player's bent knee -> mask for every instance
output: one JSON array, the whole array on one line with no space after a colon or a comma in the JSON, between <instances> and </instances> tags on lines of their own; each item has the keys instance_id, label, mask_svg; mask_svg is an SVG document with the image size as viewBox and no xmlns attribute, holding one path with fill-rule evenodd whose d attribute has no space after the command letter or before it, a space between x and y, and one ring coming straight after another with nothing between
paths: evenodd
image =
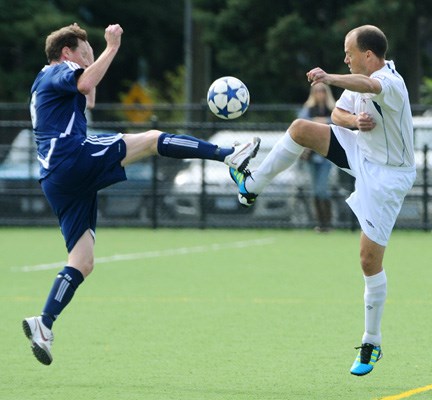
<instances>
[{"instance_id":1,"label":"player's bent knee","mask_svg":"<svg viewBox=\"0 0 432 400\"><path fill-rule=\"evenodd\" d=\"M159 138L163 132L158 130L149 130L147 134L151 137L152 147L152 151L154 155L157 155L158 153L158 142Z\"/></svg>"},{"instance_id":2,"label":"player's bent knee","mask_svg":"<svg viewBox=\"0 0 432 400\"><path fill-rule=\"evenodd\" d=\"M360 261L361 261L361 265L364 275L369 276L370 276L374 275L378 273L382 270L382 266L381 264L376 262L375 258L367 255L361 254Z\"/></svg>"},{"instance_id":3,"label":"player's bent knee","mask_svg":"<svg viewBox=\"0 0 432 400\"><path fill-rule=\"evenodd\" d=\"M156 142L157 143L159 136L164 132L154 129L153 129L137 134L145 137L148 141L149 139L152 143Z\"/></svg>"},{"instance_id":4,"label":"player's bent knee","mask_svg":"<svg viewBox=\"0 0 432 400\"><path fill-rule=\"evenodd\" d=\"M122 161L122 165L124 166L131 163L143 158L158 154L157 147L158 149L158 140L162 132L158 130L149 130L149 131L132 134L125 134L123 138L126 144L127 151L126 156Z\"/></svg>"},{"instance_id":5,"label":"player's bent knee","mask_svg":"<svg viewBox=\"0 0 432 400\"><path fill-rule=\"evenodd\" d=\"M153 129L152 129L143 133L143 135L145 135L150 138L154 141L157 141L159 137L163 132L159 130Z\"/></svg>"},{"instance_id":6,"label":"player's bent knee","mask_svg":"<svg viewBox=\"0 0 432 400\"><path fill-rule=\"evenodd\" d=\"M94 263L93 259L91 260L89 260L81 262L80 265L74 266L77 269L83 274L84 278L88 276L93 271L94 267Z\"/></svg>"},{"instance_id":7,"label":"player's bent knee","mask_svg":"<svg viewBox=\"0 0 432 400\"><path fill-rule=\"evenodd\" d=\"M299 144L304 146L307 132L307 125L309 121L301 119L297 119L292 122L292 123L289 128L289 131L292 138L295 142Z\"/></svg>"},{"instance_id":8,"label":"player's bent knee","mask_svg":"<svg viewBox=\"0 0 432 400\"><path fill-rule=\"evenodd\" d=\"M76 256L77 255L73 255L69 257L68 261L68 265L80 271L85 279L93 270L94 268L94 257L92 256L86 256L82 255Z\"/></svg>"}]
</instances>

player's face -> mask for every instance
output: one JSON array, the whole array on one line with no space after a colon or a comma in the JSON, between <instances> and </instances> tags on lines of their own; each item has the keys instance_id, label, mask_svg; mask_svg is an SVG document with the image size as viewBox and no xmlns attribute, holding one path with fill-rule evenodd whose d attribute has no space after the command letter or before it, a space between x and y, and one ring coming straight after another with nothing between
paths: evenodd
<instances>
[{"instance_id":1,"label":"player's face","mask_svg":"<svg viewBox=\"0 0 432 400\"><path fill-rule=\"evenodd\" d=\"M346 37L345 42L345 57L344 61L348 66L352 74L366 74L365 64L366 56L366 52L361 52L358 47L355 34L351 34Z\"/></svg>"},{"instance_id":2,"label":"player's face","mask_svg":"<svg viewBox=\"0 0 432 400\"><path fill-rule=\"evenodd\" d=\"M92 49L89 43L81 40L79 38L78 42L78 46L75 50L71 50L71 56L69 57L70 61L72 61L78 64L83 68L87 68L88 66L92 64L93 54Z\"/></svg>"}]
</instances>

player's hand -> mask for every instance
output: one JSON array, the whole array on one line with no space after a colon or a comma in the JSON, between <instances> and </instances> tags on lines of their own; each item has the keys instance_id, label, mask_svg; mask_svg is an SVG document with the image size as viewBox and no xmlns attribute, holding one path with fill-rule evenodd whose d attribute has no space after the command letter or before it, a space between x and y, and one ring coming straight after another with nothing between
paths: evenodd
<instances>
[{"instance_id":1,"label":"player's hand","mask_svg":"<svg viewBox=\"0 0 432 400\"><path fill-rule=\"evenodd\" d=\"M115 25L110 25L106 28L105 33L105 39L107 43L107 47L111 47L112 48L117 49L120 47L121 43L121 37L123 33L123 30L119 24L113 24Z\"/></svg>"},{"instance_id":2,"label":"player's hand","mask_svg":"<svg viewBox=\"0 0 432 400\"><path fill-rule=\"evenodd\" d=\"M306 75L308 80L311 84L311 86L313 86L318 83L323 83L328 84L328 74L322 69L318 67L317 67L306 73Z\"/></svg>"},{"instance_id":3,"label":"player's hand","mask_svg":"<svg viewBox=\"0 0 432 400\"><path fill-rule=\"evenodd\" d=\"M357 128L361 131L371 131L376 125L376 123L372 117L368 114L364 112L361 112L357 117L356 122Z\"/></svg>"}]
</instances>

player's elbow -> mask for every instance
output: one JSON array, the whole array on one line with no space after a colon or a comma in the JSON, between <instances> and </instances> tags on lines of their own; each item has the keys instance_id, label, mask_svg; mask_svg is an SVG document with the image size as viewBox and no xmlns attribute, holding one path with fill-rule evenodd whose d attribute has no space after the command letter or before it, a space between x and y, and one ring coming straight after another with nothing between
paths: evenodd
<instances>
[{"instance_id":1,"label":"player's elbow","mask_svg":"<svg viewBox=\"0 0 432 400\"><path fill-rule=\"evenodd\" d=\"M377 94L381 93L382 89L382 87L380 81L377 79L369 78L366 83L367 83L366 86L365 90L362 92L367 93L372 93Z\"/></svg>"},{"instance_id":2,"label":"player's elbow","mask_svg":"<svg viewBox=\"0 0 432 400\"><path fill-rule=\"evenodd\" d=\"M90 94L90 93L94 87L90 84L84 81L85 82L81 82L79 81L77 86L78 90L81 94L86 95Z\"/></svg>"},{"instance_id":3,"label":"player's elbow","mask_svg":"<svg viewBox=\"0 0 432 400\"><path fill-rule=\"evenodd\" d=\"M331 117L332 122L336 125L345 127L349 128L353 128L356 126L355 121L355 115L354 115L347 111L339 108L335 108L332 112Z\"/></svg>"},{"instance_id":4,"label":"player's elbow","mask_svg":"<svg viewBox=\"0 0 432 400\"><path fill-rule=\"evenodd\" d=\"M77 84L77 88L79 92L86 96L90 94L93 90L94 91L96 86L94 81L87 76L82 75L78 80Z\"/></svg>"},{"instance_id":5,"label":"player's elbow","mask_svg":"<svg viewBox=\"0 0 432 400\"><path fill-rule=\"evenodd\" d=\"M337 125L342 125L341 122L341 120L339 114L336 110L333 110L330 117L332 122L333 123Z\"/></svg>"},{"instance_id":6,"label":"player's elbow","mask_svg":"<svg viewBox=\"0 0 432 400\"><path fill-rule=\"evenodd\" d=\"M334 109L331 114L331 119L334 124L339 125L343 125L341 124L340 111L338 109Z\"/></svg>"}]
</instances>

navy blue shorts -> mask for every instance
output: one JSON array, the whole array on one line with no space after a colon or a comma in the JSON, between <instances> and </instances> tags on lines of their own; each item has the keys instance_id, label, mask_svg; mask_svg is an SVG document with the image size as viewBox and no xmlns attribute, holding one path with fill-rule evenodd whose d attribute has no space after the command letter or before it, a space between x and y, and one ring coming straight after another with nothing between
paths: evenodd
<instances>
[{"instance_id":1,"label":"navy blue shorts","mask_svg":"<svg viewBox=\"0 0 432 400\"><path fill-rule=\"evenodd\" d=\"M126 180L126 175L124 169L121 165L121 160L126 156L126 145L120 134L116 135L89 136L75 154L65 161L45 178L41 182L42 189L54 212L58 218L61 230L65 240L68 252L70 252L83 234L89 229L95 234L97 218L97 192L102 189L115 183Z\"/></svg>"}]
</instances>

